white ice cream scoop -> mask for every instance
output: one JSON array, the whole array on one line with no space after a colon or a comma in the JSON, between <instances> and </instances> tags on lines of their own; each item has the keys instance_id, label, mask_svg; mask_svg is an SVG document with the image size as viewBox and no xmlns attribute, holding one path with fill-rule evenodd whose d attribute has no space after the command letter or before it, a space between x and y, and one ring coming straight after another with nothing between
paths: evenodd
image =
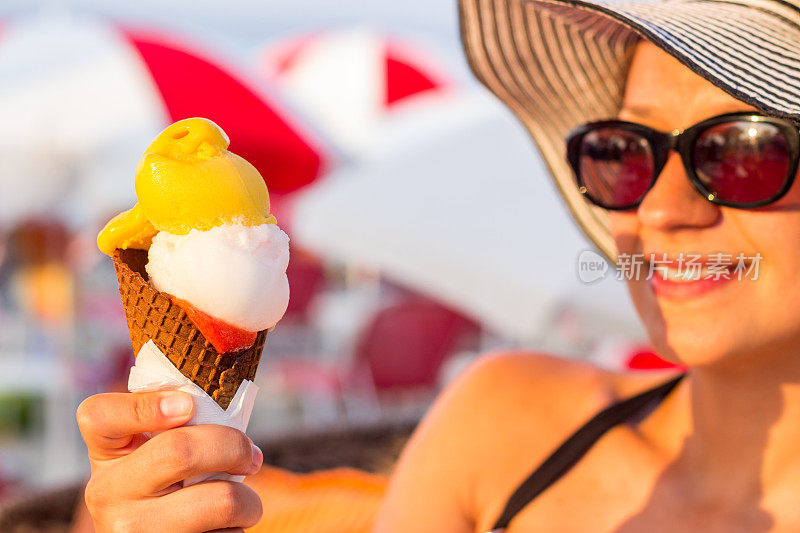
<instances>
[{"instance_id":1,"label":"white ice cream scoop","mask_svg":"<svg viewBox=\"0 0 800 533\"><path fill-rule=\"evenodd\" d=\"M155 289L188 302L205 313L244 330L259 331L270 328L276 324L286 311L289 297L289 287L286 272L289 259L289 237L273 223L251 226L234 224L218 226L207 231L191 230L187 235L177 235L162 231L154 237L148 255L149 261L145 268Z\"/></svg>"}]
</instances>

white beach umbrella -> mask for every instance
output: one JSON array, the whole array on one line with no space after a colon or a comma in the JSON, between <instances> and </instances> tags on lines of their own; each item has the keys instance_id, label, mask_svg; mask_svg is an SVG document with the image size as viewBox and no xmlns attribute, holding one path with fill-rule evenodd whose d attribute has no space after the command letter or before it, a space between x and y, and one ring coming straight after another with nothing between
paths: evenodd
<instances>
[{"instance_id":1,"label":"white beach umbrella","mask_svg":"<svg viewBox=\"0 0 800 533\"><path fill-rule=\"evenodd\" d=\"M435 106L421 104L384 129L374 161L357 168L343 169L301 193L293 212L295 241L337 259L378 269L390 277L435 296L477 318L497 332L524 342L543 338L558 313L570 308L602 334L641 335L623 284L613 278L613 268L603 280L590 284L581 283L577 274L578 255L591 247L571 220L548 179L543 164L520 126L505 108L486 93L474 91Z\"/></svg>"}]
</instances>

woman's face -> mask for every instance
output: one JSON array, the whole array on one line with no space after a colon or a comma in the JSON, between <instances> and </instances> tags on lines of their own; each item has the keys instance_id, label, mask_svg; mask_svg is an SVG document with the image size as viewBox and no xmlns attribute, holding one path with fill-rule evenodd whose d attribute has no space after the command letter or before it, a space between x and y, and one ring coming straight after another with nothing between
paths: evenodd
<instances>
[{"instance_id":1,"label":"woman's face","mask_svg":"<svg viewBox=\"0 0 800 533\"><path fill-rule=\"evenodd\" d=\"M667 359L689 365L742 361L741 355L762 356L800 344L800 180L796 181L789 192L779 201L762 208L744 210L715 205L704 199L690 184L678 154L673 152L654 186L647 194L638 208L623 212L611 212L611 228L620 254L650 259L653 253L659 261L665 253L670 260L700 254L713 263L715 254L743 255L748 261L758 254L762 257L749 265L758 269L756 280L752 269L749 276L721 283L695 281L658 283L660 279L647 279L646 275L628 281L629 292L657 352ZM628 79L621 119L641 123L662 131L682 129L712 116L735 111L754 110L694 73L654 45L643 43L637 47ZM645 264L643 274L650 268Z\"/></svg>"}]
</instances>

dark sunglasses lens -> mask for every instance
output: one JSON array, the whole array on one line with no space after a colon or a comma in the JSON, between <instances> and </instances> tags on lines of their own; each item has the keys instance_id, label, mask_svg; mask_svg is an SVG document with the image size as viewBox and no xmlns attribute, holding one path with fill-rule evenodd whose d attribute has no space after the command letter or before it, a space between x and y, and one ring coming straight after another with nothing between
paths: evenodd
<instances>
[{"instance_id":1,"label":"dark sunglasses lens","mask_svg":"<svg viewBox=\"0 0 800 533\"><path fill-rule=\"evenodd\" d=\"M579 149L579 171L585 194L604 207L626 207L634 205L643 198L650 186L654 171L654 158L649 141L639 134L619 128L610 127L593 130L583 136Z\"/></svg>"},{"instance_id":2,"label":"dark sunglasses lens","mask_svg":"<svg viewBox=\"0 0 800 533\"><path fill-rule=\"evenodd\" d=\"M698 177L705 186L716 198L731 202L746 203L761 202L772 198L780 192L788 181L791 156L790 144L783 131L775 125L761 122L737 121L714 126L706 130L697 138L693 152L693 162Z\"/></svg>"}]
</instances>

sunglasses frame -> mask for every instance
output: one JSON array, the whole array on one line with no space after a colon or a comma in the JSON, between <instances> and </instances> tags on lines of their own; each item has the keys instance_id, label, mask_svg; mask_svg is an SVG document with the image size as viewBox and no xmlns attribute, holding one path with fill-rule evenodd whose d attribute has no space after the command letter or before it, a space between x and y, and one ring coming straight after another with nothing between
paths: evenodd
<instances>
[{"instance_id":1,"label":"sunglasses frame","mask_svg":"<svg viewBox=\"0 0 800 533\"><path fill-rule=\"evenodd\" d=\"M580 193L592 203L607 210L622 211L638 207L655 184L667 162L670 152L674 150L680 155L686 175L697 192L707 200L715 204L738 209L749 209L765 206L778 200L786 194L791 187L795 179L800 158L800 132L795 124L787 120L754 112L735 112L715 116L697 123L683 130L674 130L670 132L663 132L638 123L619 120L606 120L587 123L570 130L566 138L567 150L567 159L571 167ZM738 121L769 124L778 128L783 134L788 144L790 161L785 182L781 189L770 198L753 202L734 202L718 198L716 194L707 189L697 174L692 159L692 150L695 143L702 133L715 126ZM616 128L639 135L649 142L653 157L653 174L650 183L642 196L637 202L623 206L609 206L590 195L584 184L580 170L580 152L582 140L585 135L597 130L611 127Z\"/></svg>"}]
</instances>

